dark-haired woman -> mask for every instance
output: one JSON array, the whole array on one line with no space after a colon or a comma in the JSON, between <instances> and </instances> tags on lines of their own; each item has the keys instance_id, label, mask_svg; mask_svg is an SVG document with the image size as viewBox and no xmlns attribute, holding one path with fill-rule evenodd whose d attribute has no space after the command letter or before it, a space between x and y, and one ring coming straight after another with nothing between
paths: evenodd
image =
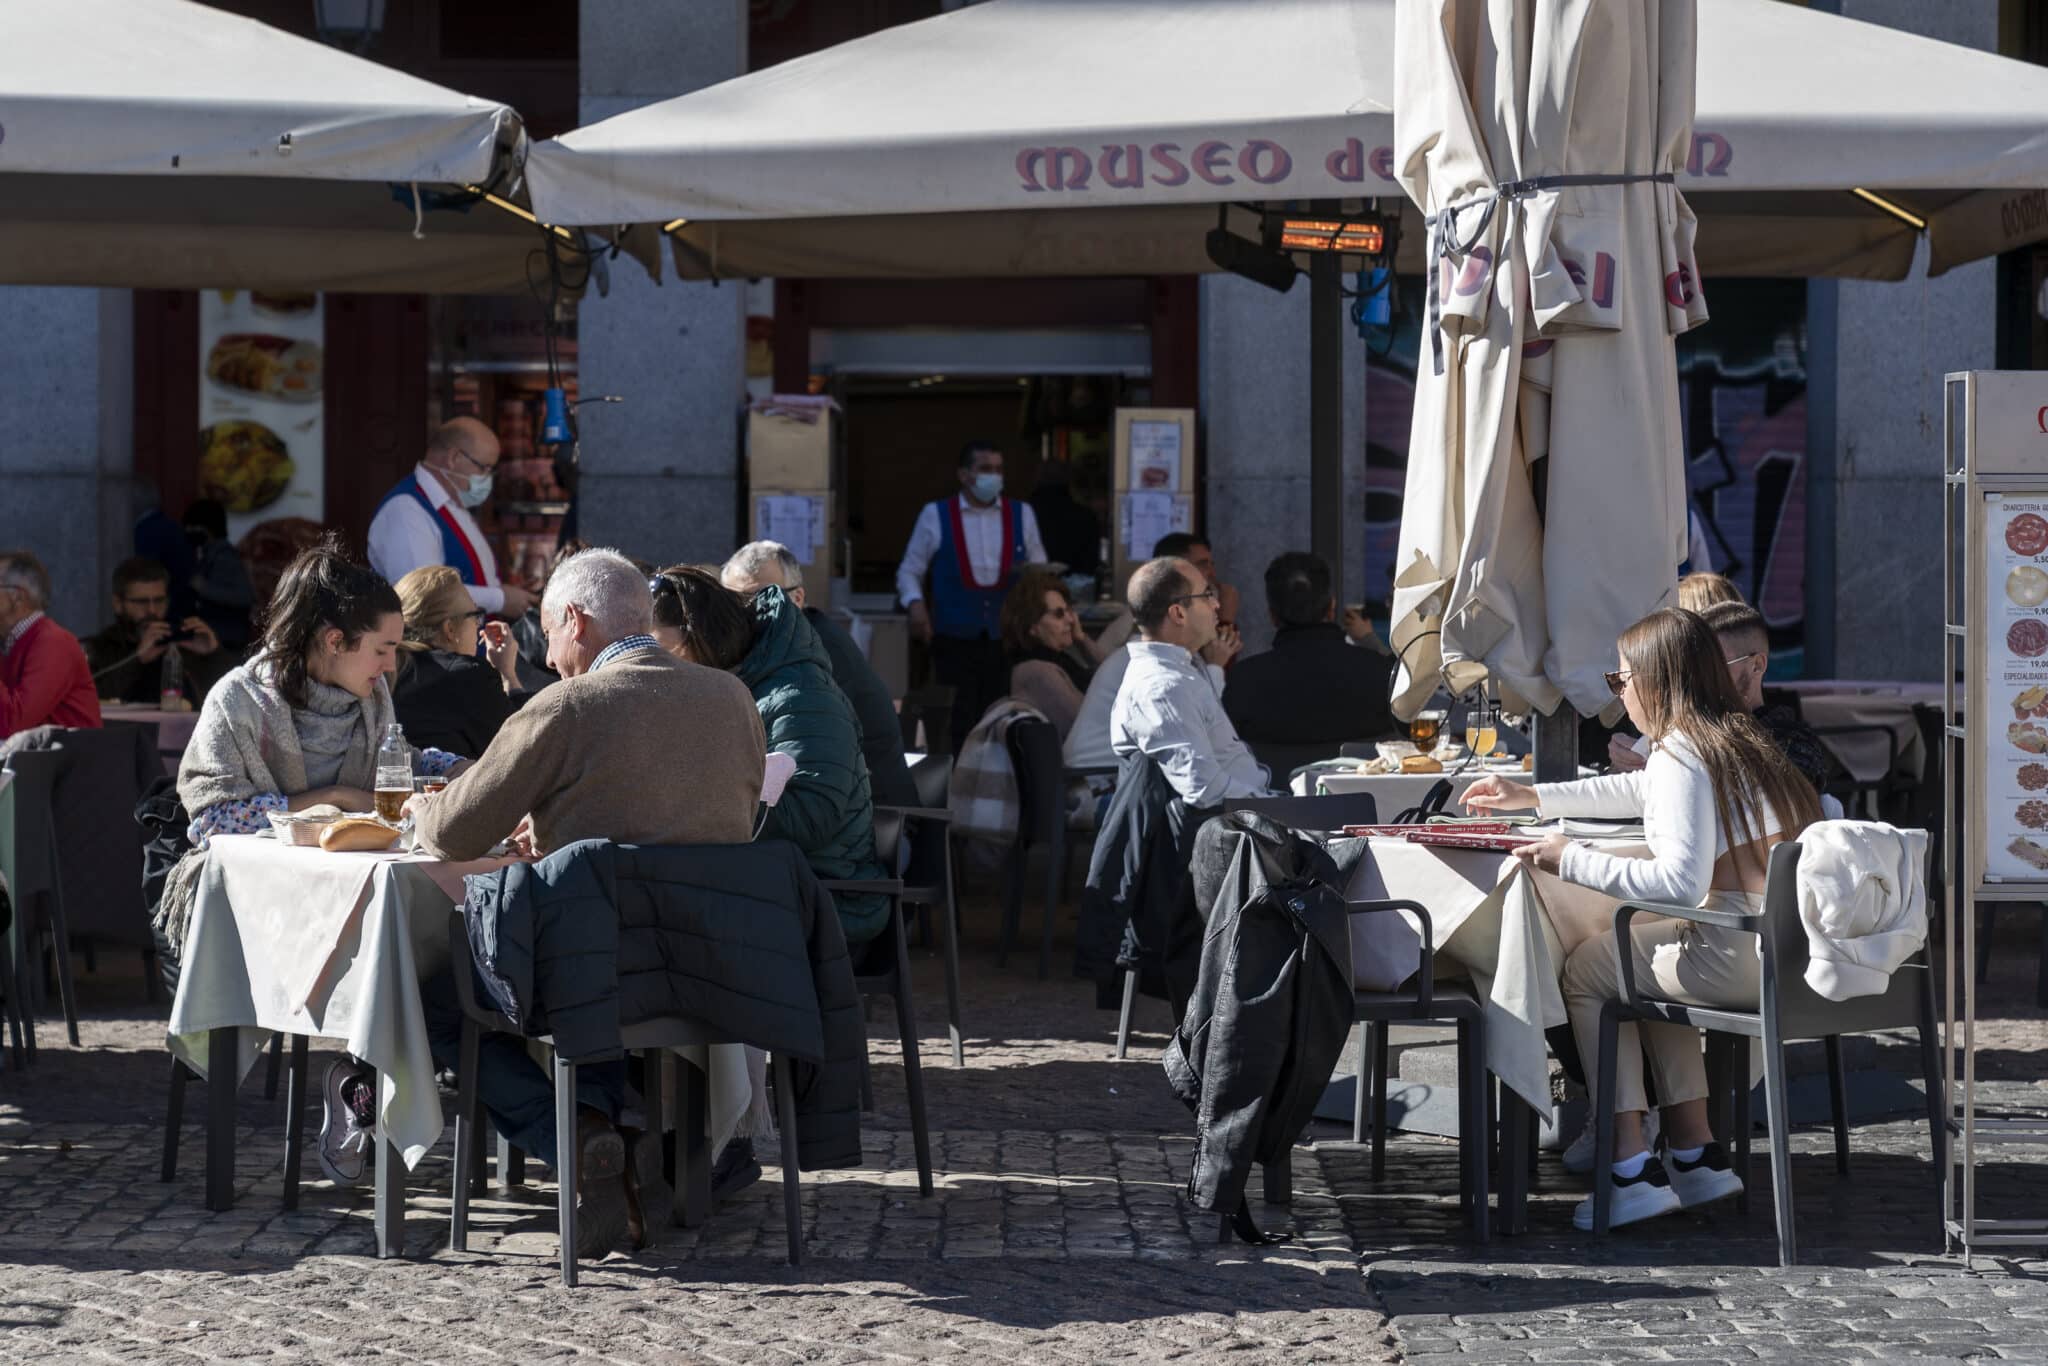
<instances>
[{"instance_id":1,"label":"dark-haired woman","mask_svg":"<svg viewBox=\"0 0 2048 1366\"><path fill-rule=\"evenodd\" d=\"M178 863L167 881L156 922L173 956L180 956L198 875L210 837L267 830L269 813L327 804L358 812L371 809L378 747L395 714L385 677L393 670L404 624L399 597L382 576L349 560L332 537L295 557L278 582L256 657L226 674L208 693L180 765L177 787L195 849ZM342 1059L330 1071L327 1084L328 1124L318 1148L322 1167L339 1184L362 1180L375 1101L361 1068ZM450 773L462 760L431 748L419 755L419 767L429 775Z\"/></svg>"},{"instance_id":2,"label":"dark-haired woman","mask_svg":"<svg viewBox=\"0 0 2048 1366\"><path fill-rule=\"evenodd\" d=\"M875 879L887 876L875 854L870 784L851 701L832 679L829 660L814 631L780 587L764 587L750 600L724 587L714 571L688 565L664 570L654 578L654 637L681 659L734 673L752 692L766 732L768 752L789 754L797 770L769 815L759 837L797 844L821 879ZM834 898L849 948L874 940L886 924L887 902L881 896L862 894Z\"/></svg>"},{"instance_id":3,"label":"dark-haired woman","mask_svg":"<svg viewBox=\"0 0 2048 1366\"><path fill-rule=\"evenodd\" d=\"M1517 851L1526 862L1621 901L1652 901L1761 915L1770 849L1820 818L1816 793L1746 711L1731 679L1717 637L1701 616L1666 608L1631 626L1619 639L1620 669L1607 676L1632 721L1654 746L1643 770L1572 782L1531 786L1487 776L1466 791L1467 805L1488 811L1538 807L1545 816L1640 817L1651 858L1615 857L1557 834ZM1612 1222L1618 1225L1737 1194L1742 1186L1709 1128L1704 1065L1698 1030L1680 1026L1623 1023L1620 1030L1615 1095L1592 1099L1610 1106L1616 1119L1613 1172L1594 1176L1613 1182ZM1634 925L1629 946L1636 979L1660 997L1702 1005L1755 1009L1761 985L1756 933L1664 918ZM1620 994L1617 939L1611 931L1578 945L1565 964L1562 989L1581 1056L1596 1058L1601 1008ZM1669 1169L1645 1148L1642 1056L1646 1050L1656 1076ZM1591 1229L1591 1197L1574 1213L1577 1227Z\"/></svg>"},{"instance_id":4,"label":"dark-haired woman","mask_svg":"<svg viewBox=\"0 0 2048 1366\"><path fill-rule=\"evenodd\" d=\"M1101 661L1093 641L1081 630L1064 579L1048 569L1026 569L1005 598L1000 620L1002 639L1010 665L1009 692L1012 697L1032 707L1054 725L1063 743L1077 718L1095 668Z\"/></svg>"}]
</instances>

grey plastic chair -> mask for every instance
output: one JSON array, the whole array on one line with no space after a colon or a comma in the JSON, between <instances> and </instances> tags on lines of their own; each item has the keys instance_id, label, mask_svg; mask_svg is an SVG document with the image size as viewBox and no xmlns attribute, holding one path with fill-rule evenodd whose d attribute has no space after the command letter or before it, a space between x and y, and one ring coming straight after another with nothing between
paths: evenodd
<instances>
[{"instance_id":1,"label":"grey plastic chair","mask_svg":"<svg viewBox=\"0 0 2048 1366\"><path fill-rule=\"evenodd\" d=\"M644 1054L642 1093L653 1141L660 1141L665 1083L672 1064L680 1064L684 1077L677 1092L675 1169L668 1173L675 1199L670 1216L677 1226L697 1226L708 1216L711 1156L702 1123L708 1107L704 1074L666 1052L674 1047L748 1042L703 1020L667 1017L621 1028L620 1043L625 1052ZM483 1179L479 1160L485 1117L476 1084L482 1036L488 1031L521 1036L515 1023L476 997L474 963L461 909L456 909L449 920L452 970L463 1018L453 1139L454 1160L450 1244L454 1251L467 1251L469 1200ZM556 1052L552 1068L556 1103L559 1263L564 1286L578 1285L576 1198L577 1187L577 1062ZM771 1059L781 1151L785 1221L790 1265L801 1264L803 1251L800 1175L796 1144L793 1071L788 1057L776 1053Z\"/></svg>"},{"instance_id":2,"label":"grey plastic chair","mask_svg":"<svg viewBox=\"0 0 2048 1366\"><path fill-rule=\"evenodd\" d=\"M904 838L911 848L901 896L902 903L936 910L943 921L943 958L951 1050L955 1066L964 1066L964 1048L960 1008L959 923L948 798L953 755L931 755L910 771L920 804L916 807L876 806L876 813L890 813L903 824Z\"/></svg>"},{"instance_id":3,"label":"grey plastic chair","mask_svg":"<svg viewBox=\"0 0 2048 1366\"><path fill-rule=\"evenodd\" d=\"M1650 913L1757 934L1761 945L1760 1006L1753 1011L1687 1005L1645 996L1638 990L1631 954L1620 955L1622 997L1603 1006L1599 1035L1596 1098L1613 1095L1618 1053L1618 1025L1625 1020L1674 1023L1732 1036L1726 1066L1733 1093L1735 1164L1748 1185L1749 1166L1747 1038L1763 1040L1765 1098L1770 1130L1772 1181L1780 1265L1795 1265L1797 1256L1789 1145L1790 1125L1785 1044L1814 1038L1827 1041L1835 1113L1834 1136L1838 1174L1848 1174L1848 1132L1839 1045L1841 1035L1914 1027L1918 1032L1936 1185L1943 1179L1947 1129L1934 1017L1935 984L1924 951L1896 969L1884 993L1836 1002L1817 994L1804 979L1810 951L1797 900L1798 841L1785 841L1771 849L1762 917L1662 903L1629 903L1616 908L1616 938L1626 937L1635 914ZM1597 1104L1594 1172L1605 1173L1613 1161L1614 1131L1611 1104ZM1605 1235L1610 1226L1611 1182L1594 1181L1594 1232Z\"/></svg>"}]
</instances>

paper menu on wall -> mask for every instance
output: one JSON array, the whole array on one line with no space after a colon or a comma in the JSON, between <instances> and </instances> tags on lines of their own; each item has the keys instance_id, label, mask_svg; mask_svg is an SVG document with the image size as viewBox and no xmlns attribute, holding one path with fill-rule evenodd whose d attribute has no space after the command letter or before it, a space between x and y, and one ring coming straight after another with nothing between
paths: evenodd
<instances>
[{"instance_id":1,"label":"paper menu on wall","mask_svg":"<svg viewBox=\"0 0 2048 1366\"><path fill-rule=\"evenodd\" d=\"M1121 496L1119 503L1119 537L1128 558L1133 561L1143 561L1151 558L1153 545L1171 532L1191 530L1192 509L1190 496L1166 492L1134 491Z\"/></svg>"},{"instance_id":2,"label":"paper menu on wall","mask_svg":"<svg viewBox=\"0 0 2048 1366\"><path fill-rule=\"evenodd\" d=\"M1182 425L1179 421L1133 420L1129 423L1128 446L1130 467L1129 490L1173 493L1180 491L1183 450Z\"/></svg>"},{"instance_id":3,"label":"paper menu on wall","mask_svg":"<svg viewBox=\"0 0 2048 1366\"><path fill-rule=\"evenodd\" d=\"M1970 725L1985 727L1983 776L1985 875L1990 881L2048 881L2048 495L1987 494L1982 538L1985 561L1983 633L1985 716L1965 718Z\"/></svg>"},{"instance_id":4,"label":"paper menu on wall","mask_svg":"<svg viewBox=\"0 0 2048 1366\"><path fill-rule=\"evenodd\" d=\"M806 567L816 563L817 553L825 548L827 520L826 494L761 494L756 497L756 533L758 538L780 542Z\"/></svg>"}]
</instances>

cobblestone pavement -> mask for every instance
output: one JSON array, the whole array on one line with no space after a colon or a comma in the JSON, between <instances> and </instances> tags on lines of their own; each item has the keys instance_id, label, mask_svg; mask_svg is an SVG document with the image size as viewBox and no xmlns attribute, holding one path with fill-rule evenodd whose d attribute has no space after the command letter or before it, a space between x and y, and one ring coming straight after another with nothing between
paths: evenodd
<instances>
[{"instance_id":1,"label":"cobblestone pavement","mask_svg":"<svg viewBox=\"0 0 2048 1366\"><path fill-rule=\"evenodd\" d=\"M1113 1016L1093 1011L1090 988L999 969L972 927L966 958L968 1067L949 1064L936 959L920 954L919 987L938 1190L919 1199L890 1010L872 1024L877 1096L864 1168L804 1179L808 1264L786 1267L776 1169L699 1230L672 1230L659 1248L590 1265L573 1293L555 1279L552 1186L476 1204L470 1254L446 1250L446 1149L411 1174L407 1258L374 1260L368 1192L308 1181L299 1212L281 1212L281 1104L244 1087L235 1210L210 1216L201 1204L202 1130L188 1125L179 1180L157 1182L166 1065L159 1018L138 1007L139 985L111 968L85 983L85 1049L64 1049L60 1022L43 1023L44 1058L31 1074L0 1073L0 1361L278 1360L922 1361L1161 1361L1222 1356L1242 1362L2009 1359L2048 1362L2048 1262L1979 1263L1974 1275L1942 1256L1924 1127L1906 1116L1857 1127L1853 1176L1835 1176L1825 1133L1796 1135L1801 1268L1777 1269L1767 1189L1757 1189L1749 1212L1670 1217L1598 1244L1568 1226L1579 1188L1546 1154L1525 1236L1472 1244L1457 1221L1455 1149L1441 1140L1401 1136L1389 1145L1387 1180L1371 1183L1365 1154L1322 1125L1295 1154L1295 1202L1254 1212L1290 1238L1271 1250L1216 1245L1214 1220L1179 1201L1190 1155L1189 1121L1157 1069L1166 1011L1145 1002L1130 1061L1109 1058ZM2043 1104L2038 1065L2048 1026L2032 1004L2031 927L2014 926L1985 1007L2000 1103ZM2013 1157L1981 1178L2002 1210L2048 1214L2048 1169ZM1910 1053L1893 1044L1880 1062L1910 1072Z\"/></svg>"}]
</instances>

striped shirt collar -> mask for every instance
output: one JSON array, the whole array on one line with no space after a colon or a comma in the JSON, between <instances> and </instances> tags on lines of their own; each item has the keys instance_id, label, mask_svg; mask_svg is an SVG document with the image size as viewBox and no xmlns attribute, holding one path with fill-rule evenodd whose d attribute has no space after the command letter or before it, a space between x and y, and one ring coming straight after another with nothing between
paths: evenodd
<instances>
[{"instance_id":1,"label":"striped shirt collar","mask_svg":"<svg viewBox=\"0 0 2048 1366\"><path fill-rule=\"evenodd\" d=\"M38 609L25 618L9 631L4 640L0 642L0 656L6 656L33 625L44 617L45 613Z\"/></svg>"},{"instance_id":2,"label":"striped shirt collar","mask_svg":"<svg viewBox=\"0 0 2048 1366\"><path fill-rule=\"evenodd\" d=\"M608 645L596 656L587 672L594 673L615 659L626 654L645 649L661 649L659 643L649 634L637 633L620 638Z\"/></svg>"}]
</instances>

